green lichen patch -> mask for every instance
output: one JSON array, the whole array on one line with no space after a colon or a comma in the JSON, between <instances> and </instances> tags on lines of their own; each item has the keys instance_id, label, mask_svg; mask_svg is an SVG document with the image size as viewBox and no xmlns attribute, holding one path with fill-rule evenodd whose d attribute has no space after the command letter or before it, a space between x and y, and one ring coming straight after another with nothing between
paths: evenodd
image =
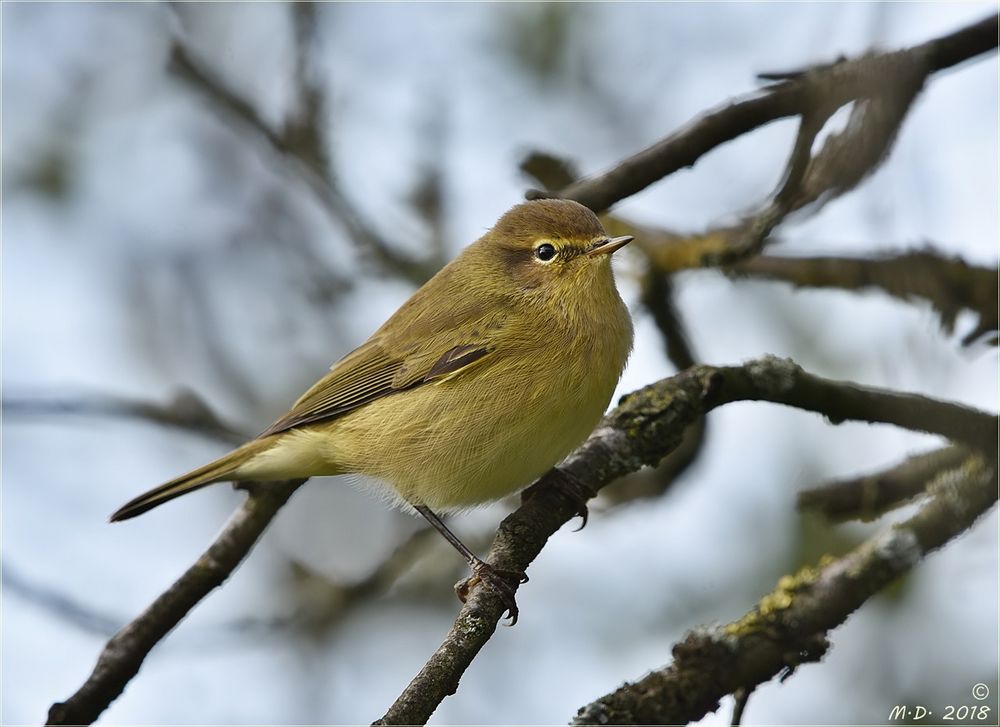
<instances>
[{"instance_id":1,"label":"green lichen patch","mask_svg":"<svg viewBox=\"0 0 1000 727\"><path fill-rule=\"evenodd\" d=\"M832 556L824 555L817 566L805 566L792 575L784 575L779 579L775 590L761 598L755 607L740 619L723 627L723 632L727 637L741 638L751 633L758 632L777 622L781 613L791 607L797 594L817 581L823 568L835 560Z\"/></svg>"}]
</instances>

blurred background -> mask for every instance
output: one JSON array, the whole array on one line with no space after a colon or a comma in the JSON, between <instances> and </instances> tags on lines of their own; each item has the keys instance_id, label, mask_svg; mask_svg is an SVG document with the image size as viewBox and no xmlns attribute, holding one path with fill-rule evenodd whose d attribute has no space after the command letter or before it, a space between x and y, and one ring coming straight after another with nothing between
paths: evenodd
<instances>
[{"instance_id":1,"label":"blurred background","mask_svg":"<svg viewBox=\"0 0 1000 727\"><path fill-rule=\"evenodd\" d=\"M4 4L2 9L3 155L3 723L35 723L84 681L105 641L175 579L211 540L243 496L219 485L118 526L107 525L107 515L130 497L228 450L232 437L260 432L336 359L364 340L425 279L535 185L518 167L536 149L571 159L584 174L600 171L755 84L755 74L925 41L987 16L996 3L666 4ZM500 629L432 719L436 723L565 723L582 704L669 661L671 647L689 628L739 617L784 574L826 552L840 554L908 509L870 524L830 525L795 511L797 489L886 467L938 440L888 427L830 423L801 411L744 402L711 413L703 451L662 496L620 504L597 502L586 530L558 532L529 571L516 628ZM459 607L450 588L466 567L443 540L414 536L423 525L338 479L316 479L298 492L239 571L154 650L136 680L102 718L106 723L367 723L380 716L440 642ZM784 683L767 683L750 700L744 723L881 723L895 704L964 704L974 683L997 683L998 516L995 511L833 632L831 653ZM997 349L982 342L960 345L975 319L964 313L949 333L927 303L908 304L881 294L802 290L703 270L675 277L676 302L696 359L725 365L768 353L791 357L812 372L997 409ZM997 261L998 69L996 54L934 76L905 123L892 156L871 180L809 219L782 226L781 253L868 254L928 246L992 268ZM797 126L787 119L740 138L615 208L650 226L697 231L747 212L776 186ZM637 324L637 344L619 394L673 373L659 331L640 302L641 259L619 259L617 277ZM454 518L456 530L482 551L511 502ZM407 541L406 574L365 596L357 585ZM198 429L151 422L156 411L206 421L204 406L225 424ZM731 700L704 723L728 723Z\"/></svg>"}]
</instances>

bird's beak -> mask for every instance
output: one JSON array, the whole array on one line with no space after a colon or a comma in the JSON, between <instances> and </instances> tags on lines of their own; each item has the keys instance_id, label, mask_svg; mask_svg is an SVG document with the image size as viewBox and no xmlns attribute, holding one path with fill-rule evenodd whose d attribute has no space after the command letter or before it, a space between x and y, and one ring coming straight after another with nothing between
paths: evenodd
<instances>
[{"instance_id":1,"label":"bird's beak","mask_svg":"<svg viewBox=\"0 0 1000 727\"><path fill-rule=\"evenodd\" d=\"M591 257L610 254L616 251L634 240L634 236L622 236L615 238L604 240L585 253L586 256Z\"/></svg>"}]
</instances>

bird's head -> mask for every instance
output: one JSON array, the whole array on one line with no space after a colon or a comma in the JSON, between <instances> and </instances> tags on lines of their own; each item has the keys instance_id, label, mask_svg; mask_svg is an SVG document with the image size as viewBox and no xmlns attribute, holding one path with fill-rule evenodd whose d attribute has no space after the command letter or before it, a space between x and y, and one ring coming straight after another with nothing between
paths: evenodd
<instances>
[{"instance_id":1,"label":"bird's head","mask_svg":"<svg viewBox=\"0 0 1000 727\"><path fill-rule=\"evenodd\" d=\"M597 294L613 283L610 265L610 255L634 239L629 236L613 238L609 237L596 215L588 208L572 200L547 199L526 202L515 206L502 216L483 240L484 252L499 264L500 273L524 292L535 292L564 299L567 303Z\"/></svg>"}]
</instances>

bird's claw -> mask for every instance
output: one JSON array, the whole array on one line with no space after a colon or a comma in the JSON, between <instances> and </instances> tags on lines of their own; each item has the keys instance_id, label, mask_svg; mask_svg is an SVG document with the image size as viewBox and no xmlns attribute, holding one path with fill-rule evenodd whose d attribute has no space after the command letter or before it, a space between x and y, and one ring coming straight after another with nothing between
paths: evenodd
<instances>
[{"instance_id":1,"label":"bird's claw","mask_svg":"<svg viewBox=\"0 0 1000 727\"><path fill-rule=\"evenodd\" d=\"M573 531L576 532L582 530L588 522L589 512L587 501L597 494L594 490L566 471L558 468L552 472L551 478L546 478L547 482L541 481L523 492L522 501L537 495L543 482L551 487L553 491L574 506L576 515L582 518L580 526Z\"/></svg>"},{"instance_id":2,"label":"bird's claw","mask_svg":"<svg viewBox=\"0 0 1000 727\"><path fill-rule=\"evenodd\" d=\"M497 568L482 560L478 560L471 564L473 575L457 583L455 587L456 594L464 604L467 600L471 589L481 583L498 596L504 604L509 621L508 625L512 626L516 624L519 612L515 598L516 590L520 584L528 582L529 578L523 571Z\"/></svg>"}]
</instances>

